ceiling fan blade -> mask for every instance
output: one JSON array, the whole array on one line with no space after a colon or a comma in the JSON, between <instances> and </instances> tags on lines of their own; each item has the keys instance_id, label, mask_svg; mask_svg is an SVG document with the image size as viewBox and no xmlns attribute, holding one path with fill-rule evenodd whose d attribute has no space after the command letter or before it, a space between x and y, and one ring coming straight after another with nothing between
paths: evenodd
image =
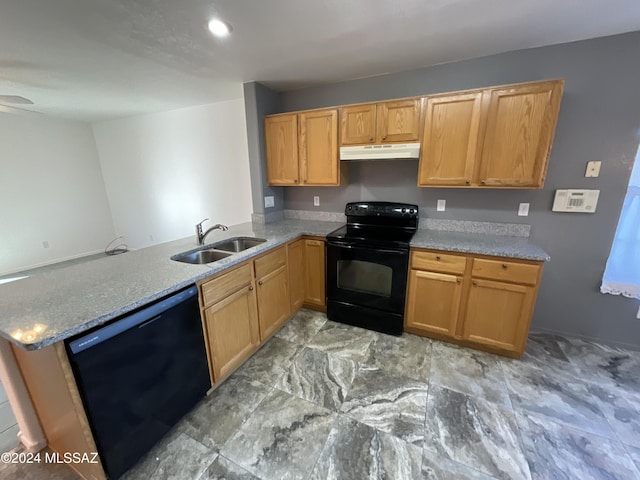
<instances>
[{"instance_id":1,"label":"ceiling fan blade","mask_svg":"<svg viewBox=\"0 0 640 480\"><path fill-rule=\"evenodd\" d=\"M15 95L0 95L0 103L8 103L24 105L32 105L35 103L29 99L21 96Z\"/></svg>"},{"instance_id":2,"label":"ceiling fan blade","mask_svg":"<svg viewBox=\"0 0 640 480\"><path fill-rule=\"evenodd\" d=\"M31 110L0 104L0 112L2 112L21 115L40 115L43 113L37 111Z\"/></svg>"}]
</instances>

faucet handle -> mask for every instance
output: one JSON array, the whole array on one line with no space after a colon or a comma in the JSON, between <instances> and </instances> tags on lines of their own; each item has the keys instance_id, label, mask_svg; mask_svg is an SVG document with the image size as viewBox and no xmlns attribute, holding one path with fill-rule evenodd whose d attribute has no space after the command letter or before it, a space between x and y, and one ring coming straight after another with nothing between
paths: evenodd
<instances>
[{"instance_id":1,"label":"faucet handle","mask_svg":"<svg viewBox=\"0 0 640 480\"><path fill-rule=\"evenodd\" d=\"M206 218L204 219L200 222L196 224L196 226L200 226L201 227L203 223L209 220L209 218Z\"/></svg>"}]
</instances>

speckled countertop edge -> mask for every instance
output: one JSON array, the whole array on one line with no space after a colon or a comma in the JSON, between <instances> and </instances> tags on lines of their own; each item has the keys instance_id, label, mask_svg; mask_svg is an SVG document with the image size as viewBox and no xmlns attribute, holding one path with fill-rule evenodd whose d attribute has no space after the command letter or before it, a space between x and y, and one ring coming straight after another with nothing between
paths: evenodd
<instances>
[{"instance_id":1,"label":"speckled countertop edge","mask_svg":"<svg viewBox=\"0 0 640 480\"><path fill-rule=\"evenodd\" d=\"M0 336L27 350L37 350L84 332L189 286L199 281L303 235L323 236L340 227L343 223L312 220L288 219L270 224L245 223L233 226L227 232L215 231L206 238L208 245L230 238L244 236L266 238L266 242L246 251L237 253L211 264L196 265L174 262L170 256L196 248L195 239L191 237L161 244L120 255L101 259L52 271L6 284L0 286ZM412 247L544 261L549 260L549 256L525 238L427 230L418 230L411 243ZM32 333L36 336L28 342L20 341L11 335L19 330ZM33 331L35 325L47 326L45 330L37 335Z\"/></svg>"}]
</instances>

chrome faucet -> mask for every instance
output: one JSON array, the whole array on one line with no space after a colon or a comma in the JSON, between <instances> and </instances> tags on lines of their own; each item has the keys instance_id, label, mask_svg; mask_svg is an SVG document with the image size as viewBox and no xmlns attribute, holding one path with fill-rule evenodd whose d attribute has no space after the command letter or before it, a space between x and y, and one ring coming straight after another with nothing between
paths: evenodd
<instances>
[{"instance_id":1,"label":"chrome faucet","mask_svg":"<svg viewBox=\"0 0 640 480\"><path fill-rule=\"evenodd\" d=\"M197 240L197 245L203 245L205 237L212 231L218 229L224 231L228 230L228 226L221 224L217 224L213 226L208 229L203 233L202 225L205 221L210 220L207 218L195 225Z\"/></svg>"}]
</instances>

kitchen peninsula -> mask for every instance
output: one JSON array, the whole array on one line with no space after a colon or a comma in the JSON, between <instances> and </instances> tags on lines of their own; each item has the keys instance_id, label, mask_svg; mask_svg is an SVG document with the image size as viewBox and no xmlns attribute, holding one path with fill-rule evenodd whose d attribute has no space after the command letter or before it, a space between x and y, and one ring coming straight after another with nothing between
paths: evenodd
<instances>
[{"instance_id":1,"label":"kitchen peninsula","mask_svg":"<svg viewBox=\"0 0 640 480\"><path fill-rule=\"evenodd\" d=\"M66 356L64 340L103 324L181 289L203 281L224 271L229 271L254 258L288 244L303 236L324 237L341 223L288 219L267 225L249 223L233 226L226 232L215 232L208 239L209 243L240 236L260 237L268 240L257 246L208 265L191 265L171 261L170 256L195 247L195 239L191 237L58 270L0 286L0 333L6 348L2 348L4 363L8 352L17 360L20 375L24 379L49 447L55 451L96 451L90 428ZM467 254L485 255L540 262L548 260L546 253L523 237L489 235L476 233L434 231L422 228L411 243L412 248L432 249ZM104 472L100 464L78 466L77 472L86 478L104 478ZM59 402L46 402L53 392L64 398ZM3 378L6 385L16 379ZM52 368L38 369L39 365L47 365ZM214 385L219 379L212 374Z\"/></svg>"}]
</instances>

